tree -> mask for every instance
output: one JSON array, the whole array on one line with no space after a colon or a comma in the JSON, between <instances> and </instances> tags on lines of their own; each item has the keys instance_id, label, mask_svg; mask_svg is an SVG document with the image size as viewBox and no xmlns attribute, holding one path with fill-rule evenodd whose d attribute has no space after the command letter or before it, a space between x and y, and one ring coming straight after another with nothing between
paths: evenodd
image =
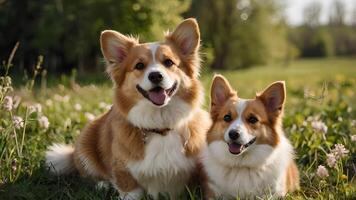
<instances>
[{"instance_id":1,"label":"tree","mask_svg":"<svg viewBox=\"0 0 356 200\"><path fill-rule=\"evenodd\" d=\"M354 27L356 27L356 0L354 0L353 5L353 7L351 15L351 25Z\"/></svg>"},{"instance_id":2,"label":"tree","mask_svg":"<svg viewBox=\"0 0 356 200\"><path fill-rule=\"evenodd\" d=\"M275 47L282 43L286 42L281 26L280 20L276 17L279 10L276 1L272 0L263 1L261 0L222 0L218 1L212 0L199 0L193 2L190 12L186 15L191 16L197 16L203 33L202 37L204 42L205 51L212 52L212 59L209 63L213 69L239 68L248 67L252 65L265 63L274 58L281 55L275 53ZM270 42L273 37L274 43Z\"/></svg>"},{"instance_id":3,"label":"tree","mask_svg":"<svg viewBox=\"0 0 356 200\"><path fill-rule=\"evenodd\" d=\"M345 21L346 13L346 11L344 3L340 0L334 0L332 6L331 5L331 10L329 18L329 24L335 26L340 26L344 25Z\"/></svg>"},{"instance_id":4,"label":"tree","mask_svg":"<svg viewBox=\"0 0 356 200\"><path fill-rule=\"evenodd\" d=\"M44 0L13 0L9 1L0 2L0 47L0 58L6 58L8 52L17 41L21 42L20 48L17 55L20 56L16 60L21 62L30 69L35 62L38 54L44 55L44 67L52 71L67 72L74 68L78 68L82 71L92 70L101 65L100 60L101 56L99 44L99 40L100 32L106 29L113 29L121 32L125 34L140 35L141 41L149 41L159 39L163 39L163 32L177 25L182 19L181 14L186 11L189 7L191 0L172 0L168 1L162 0L89 0L58 0L54 1Z\"/></svg>"},{"instance_id":5,"label":"tree","mask_svg":"<svg viewBox=\"0 0 356 200\"><path fill-rule=\"evenodd\" d=\"M303 14L304 18L303 16L304 25L311 27L316 27L320 25L320 18L322 7L321 3L317 1L312 1L304 7Z\"/></svg>"}]
</instances>

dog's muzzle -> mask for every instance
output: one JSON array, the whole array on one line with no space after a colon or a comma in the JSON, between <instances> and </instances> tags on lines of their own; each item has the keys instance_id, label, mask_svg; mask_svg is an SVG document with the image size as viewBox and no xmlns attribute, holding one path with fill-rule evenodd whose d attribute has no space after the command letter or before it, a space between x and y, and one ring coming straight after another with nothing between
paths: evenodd
<instances>
[{"instance_id":1,"label":"dog's muzzle","mask_svg":"<svg viewBox=\"0 0 356 200\"><path fill-rule=\"evenodd\" d=\"M165 89L159 86L153 88L147 91L143 89L140 85L136 85L137 90L147 99L151 101L154 105L161 106L166 102L166 98L167 99L173 95L177 88L178 82L177 84L177 80L170 89Z\"/></svg>"}]
</instances>

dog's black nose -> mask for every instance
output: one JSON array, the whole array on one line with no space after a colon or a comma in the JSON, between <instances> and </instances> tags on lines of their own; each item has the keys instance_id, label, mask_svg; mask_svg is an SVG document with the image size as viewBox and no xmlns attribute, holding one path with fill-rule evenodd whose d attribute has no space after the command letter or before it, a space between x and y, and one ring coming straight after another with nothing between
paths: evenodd
<instances>
[{"instance_id":1,"label":"dog's black nose","mask_svg":"<svg viewBox=\"0 0 356 200\"><path fill-rule=\"evenodd\" d=\"M232 140L235 140L239 138L240 134L237 130L233 129L231 130L230 130L228 134L229 134L229 138Z\"/></svg>"},{"instance_id":2,"label":"dog's black nose","mask_svg":"<svg viewBox=\"0 0 356 200\"><path fill-rule=\"evenodd\" d=\"M148 78L151 82L155 84L159 84L163 79L163 76L161 72L151 72L148 76Z\"/></svg>"}]
</instances>

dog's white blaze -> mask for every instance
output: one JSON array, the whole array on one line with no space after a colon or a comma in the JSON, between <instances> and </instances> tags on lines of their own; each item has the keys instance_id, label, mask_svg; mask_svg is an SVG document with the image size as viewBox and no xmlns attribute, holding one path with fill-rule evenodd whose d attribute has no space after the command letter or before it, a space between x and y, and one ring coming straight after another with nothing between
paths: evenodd
<instances>
[{"instance_id":1,"label":"dog's white blaze","mask_svg":"<svg viewBox=\"0 0 356 200\"><path fill-rule=\"evenodd\" d=\"M174 130L169 132L165 137L157 134L152 133L149 137L145 149L145 156L143 160L139 161L130 161L127 165L130 172L138 181L142 187L146 189L149 194L157 197L159 192L167 193L174 198L182 192L188 180L195 165L194 159L186 157L181 136Z\"/></svg>"},{"instance_id":2,"label":"dog's white blaze","mask_svg":"<svg viewBox=\"0 0 356 200\"><path fill-rule=\"evenodd\" d=\"M157 50L160 45L160 43L150 43L149 46L152 56L152 62L148 65L144 75L144 77L140 84L139 83L140 87L147 91L155 87L148 78L149 74L152 72L159 72L163 75L163 79L160 85L162 88L167 89L171 88L173 85L175 81L163 70L164 66L161 65L161 63L157 62L156 58L156 54ZM166 100L167 103L170 99L169 96Z\"/></svg>"},{"instance_id":3,"label":"dog's white blaze","mask_svg":"<svg viewBox=\"0 0 356 200\"><path fill-rule=\"evenodd\" d=\"M247 100L243 99L238 99L237 106L236 104L236 109L238 116L236 120L232 123L225 133L224 136L225 141L229 142L232 140L229 138L229 134L228 134L231 129L235 129L239 130L240 134L240 136L238 140L241 144L245 144L249 142L249 141L253 139L253 135L249 134L248 131L248 130L245 125L242 117L242 113L243 113L247 105Z\"/></svg>"},{"instance_id":4,"label":"dog's white blaze","mask_svg":"<svg viewBox=\"0 0 356 200\"><path fill-rule=\"evenodd\" d=\"M239 120L237 121L241 121L241 115L244 110L245 110L247 102L247 100L239 98L238 101L237 106L236 104L236 109L239 115L238 118Z\"/></svg>"},{"instance_id":5,"label":"dog's white blaze","mask_svg":"<svg viewBox=\"0 0 356 200\"><path fill-rule=\"evenodd\" d=\"M156 52L160 44L156 42L154 43L150 43L149 46L150 50L152 54L152 57L153 63L156 63L156 57L155 59Z\"/></svg>"}]
</instances>

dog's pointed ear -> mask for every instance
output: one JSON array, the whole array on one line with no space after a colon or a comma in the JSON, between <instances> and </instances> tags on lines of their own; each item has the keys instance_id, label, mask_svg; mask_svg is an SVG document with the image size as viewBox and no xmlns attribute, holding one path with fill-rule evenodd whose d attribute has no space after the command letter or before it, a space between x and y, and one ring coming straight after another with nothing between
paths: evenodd
<instances>
[{"instance_id":1,"label":"dog's pointed ear","mask_svg":"<svg viewBox=\"0 0 356 200\"><path fill-rule=\"evenodd\" d=\"M200 34L199 27L197 22L194 18L190 18L185 20L180 24L178 26L174 31L167 36L167 39L171 41L176 45L183 55L189 55L198 52L199 47L200 43Z\"/></svg>"},{"instance_id":2,"label":"dog's pointed ear","mask_svg":"<svg viewBox=\"0 0 356 200\"><path fill-rule=\"evenodd\" d=\"M128 54L129 51L132 46L138 43L136 39L129 37L126 36L118 32L111 30L106 30L101 33L100 41L101 47L101 49L104 57L107 62L110 63L120 64L125 59Z\"/></svg>"},{"instance_id":3,"label":"dog's pointed ear","mask_svg":"<svg viewBox=\"0 0 356 200\"><path fill-rule=\"evenodd\" d=\"M211 106L213 107L217 106L221 106L225 104L229 98L230 98L236 95L236 92L234 91L225 77L221 75L215 75L213 79L213 82L211 88Z\"/></svg>"},{"instance_id":4,"label":"dog's pointed ear","mask_svg":"<svg viewBox=\"0 0 356 200\"><path fill-rule=\"evenodd\" d=\"M258 97L263 103L268 113L275 117L277 117L282 113L286 97L286 91L285 82L283 81L277 81L268 86L267 88L257 95L257 99Z\"/></svg>"}]
</instances>

